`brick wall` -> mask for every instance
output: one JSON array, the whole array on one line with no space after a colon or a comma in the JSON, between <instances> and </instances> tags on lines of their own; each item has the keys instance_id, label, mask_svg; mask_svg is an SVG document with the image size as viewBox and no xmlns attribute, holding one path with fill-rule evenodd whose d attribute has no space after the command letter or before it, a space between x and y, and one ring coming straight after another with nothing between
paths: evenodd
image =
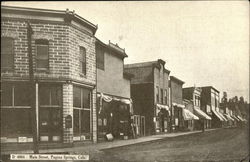
<instances>
[{"instance_id":1,"label":"brick wall","mask_svg":"<svg viewBox=\"0 0 250 162\"><path fill-rule=\"evenodd\" d=\"M50 22L37 20L30 22L34 32L32 36L32 51L34 66L34 75L37 80L53 80L64 81L71 80L85 84L96 85L96 73L95 40L94 36L88 33L84 32L84 28L80 30L81 26L77 28L63 22ZM12 71L1 72L1 76L3 80L6 79L16 80L21 79L28 79L29 75L28 45L26 24L23 19L18 19L6 18L1 21L1 37L10 37L14 39L14 70ZM65 118L68 114L73 116L73 85L66 83L63 86L63 118L63 143L69 143L73 142L73 128L65 128ZM49 71L36 71L36 61L35 57L36 53L35 42L36 39L47 39L49 42ZM93 140L95 143L97 138L96 131L97 133L96 122L96 88L92 92L92 122ZM86 75L80 74L79 50L79 46L82 46L86 48L86 54L87 70Z\"/></svg>"},{"instance_id":2,"label":"brick wall","mask_svg":"<svg viewBox=\"0 0 250 162\"><path fill-rule=\"evenodd\" d=\"M73 128L65 128L65 118L67 115L71 115L73 118L73 85L71 84L63 84L63 142L66 143L72 143L73 141ZM73 126L73 122L72 120L72 124Z\"/></svg>"},{"instance_id":3,"label":"brick wall","mask_svg":"<svg viewBox=\"0 0 250 162\"><path fill-rule=\"evenodd\" d=\"M96 74L95 51L95 38L71 26L64 24L38 23L31 23L34 33L32 37L32 50L34 66L35 77L39 79L40 78L46 78L51 79L55 78L68 79L72 79L89 83L95 84L96 80ZM5 20L1 22L1 37L10 37L14 38L14 71L5 72L1 74L4 77L21 77L23 78L28 77L29 70L28 55L27 31L25 22L21 20ZM36 61L35 57L36 53L35 42L36 39L47 39L49 42L49 71L36 71ZM79 46L82 46L86 48L86 52L87 72L86 76L80 74L79 55Z\"/></svg>"},{"instance_id":4,"label":"brick wall","mask_svg":"<svg viewBox=\"0 0 250 162\"><path fill-rule=\"evenodd\" d=\"M94 84L96 84L96 65L95 46L95 38L80 31L80 30L73 27L70 27L69 38L69 55L70 61L69 59L70 71L70 78L77 80L86 82ZM86 75L81 74L80 71L79 52L79 48L80 46L84 47L86 50L87 67L86 71Z\"/></svg>"}]
</instances>

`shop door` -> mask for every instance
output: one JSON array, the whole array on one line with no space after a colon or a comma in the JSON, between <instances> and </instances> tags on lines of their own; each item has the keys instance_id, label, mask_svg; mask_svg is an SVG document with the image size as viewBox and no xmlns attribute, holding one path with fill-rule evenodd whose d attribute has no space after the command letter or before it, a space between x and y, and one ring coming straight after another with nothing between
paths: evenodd
<instances>
[{"instance_id":1,"label":"shop door","mask_svg":"<svg viewBox=\"0 0 250 162\"><path fill-rule=\"evenodd\" d=\"M39 114L39 128L40 141L43 142L57 142L61 141L61 126L62 128L61 119L61 113L59 108L41 108Z\"/></svg>"}]
</instances>

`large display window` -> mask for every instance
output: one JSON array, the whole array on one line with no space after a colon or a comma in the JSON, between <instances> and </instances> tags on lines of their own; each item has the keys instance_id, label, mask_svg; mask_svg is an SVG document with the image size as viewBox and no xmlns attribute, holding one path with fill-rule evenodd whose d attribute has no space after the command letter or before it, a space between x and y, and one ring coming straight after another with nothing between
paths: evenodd
<instances>
[{"instance_id":1,"label":"large display window","mask_svg":"<svg viewBox=\"0 0 250 162\"><path fill-rule=\"evenodd\" d=\"M31 110L29 100L29 85L26 83L7 83L3 82L2 84L1 82L1 137L20 137L22 136L27 137L32 136L31 114Z\"/></svg>"},{"instance_id":2,"label":"large display window","mask_svg":"<svg viewBox=\"0 0 250 162\"><path fill-rule=\"evenodd\" d=\"M89 89L81 88L83 87L74 86L73 89L73 132L74 136L73 140L76 141L87 140L91 140L90 127L90 119L91 121L90 115L91 111L90 110L90 100L91 92Z\"/></svg>"},{"instance_id":3,"label":"large display window","mask_svg":"<svg viewBox=\"0 0 250 162\"><path fill-rule=\"evenodd\" d=\"M61 85L46 85L41 84L38 91L39 97L39 140L42 142L58 142L62 140L62 108L61 104L62 100L62 89Z\"/></svg>"}]
</instances>

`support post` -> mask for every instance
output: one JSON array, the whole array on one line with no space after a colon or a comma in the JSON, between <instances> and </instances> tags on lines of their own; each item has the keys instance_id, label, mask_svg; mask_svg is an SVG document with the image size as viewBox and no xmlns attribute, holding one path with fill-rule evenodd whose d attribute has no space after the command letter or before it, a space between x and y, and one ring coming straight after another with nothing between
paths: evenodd
<instances>
[{"instance_id":1,"label":"support post","mask_svg":"<svg viewBox=\"0 0 250 162\"><path fill-rule=\"evenodd\" d=\"M33 31L31 26L29 22L27 22L27 34L28 48L29 66L29 72L30 90L30 103L32 114L32 124L33 142L33 150L35 154L38 153L39 153L38 145L37 128L37 120L36 103L36 85L34 79L33 65L32 48L31 42Z\"/></svg>"}]
</instances>

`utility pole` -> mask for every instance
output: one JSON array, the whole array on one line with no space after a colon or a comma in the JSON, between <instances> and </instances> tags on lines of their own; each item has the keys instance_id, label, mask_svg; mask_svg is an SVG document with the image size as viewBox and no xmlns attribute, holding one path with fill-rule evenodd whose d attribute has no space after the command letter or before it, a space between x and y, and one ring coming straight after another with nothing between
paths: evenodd
<instances>
[{"instance_id":1,"label":"utility pole","mask_svg":"<svg viewBox=\"0 0 250 162\"><path fill-rule=\"evenodd\" d=\"M37 126L36 109L36 91L34 78L33 65L32 49L31 40L33 32L32 28L29 22L27 22L27 34L28 48L29 66L29 72L30 90L30 103L32 115L32 124L33 142L33 150L35 154L39 153L38 144Z\"/></svg>"}]
</instances>

